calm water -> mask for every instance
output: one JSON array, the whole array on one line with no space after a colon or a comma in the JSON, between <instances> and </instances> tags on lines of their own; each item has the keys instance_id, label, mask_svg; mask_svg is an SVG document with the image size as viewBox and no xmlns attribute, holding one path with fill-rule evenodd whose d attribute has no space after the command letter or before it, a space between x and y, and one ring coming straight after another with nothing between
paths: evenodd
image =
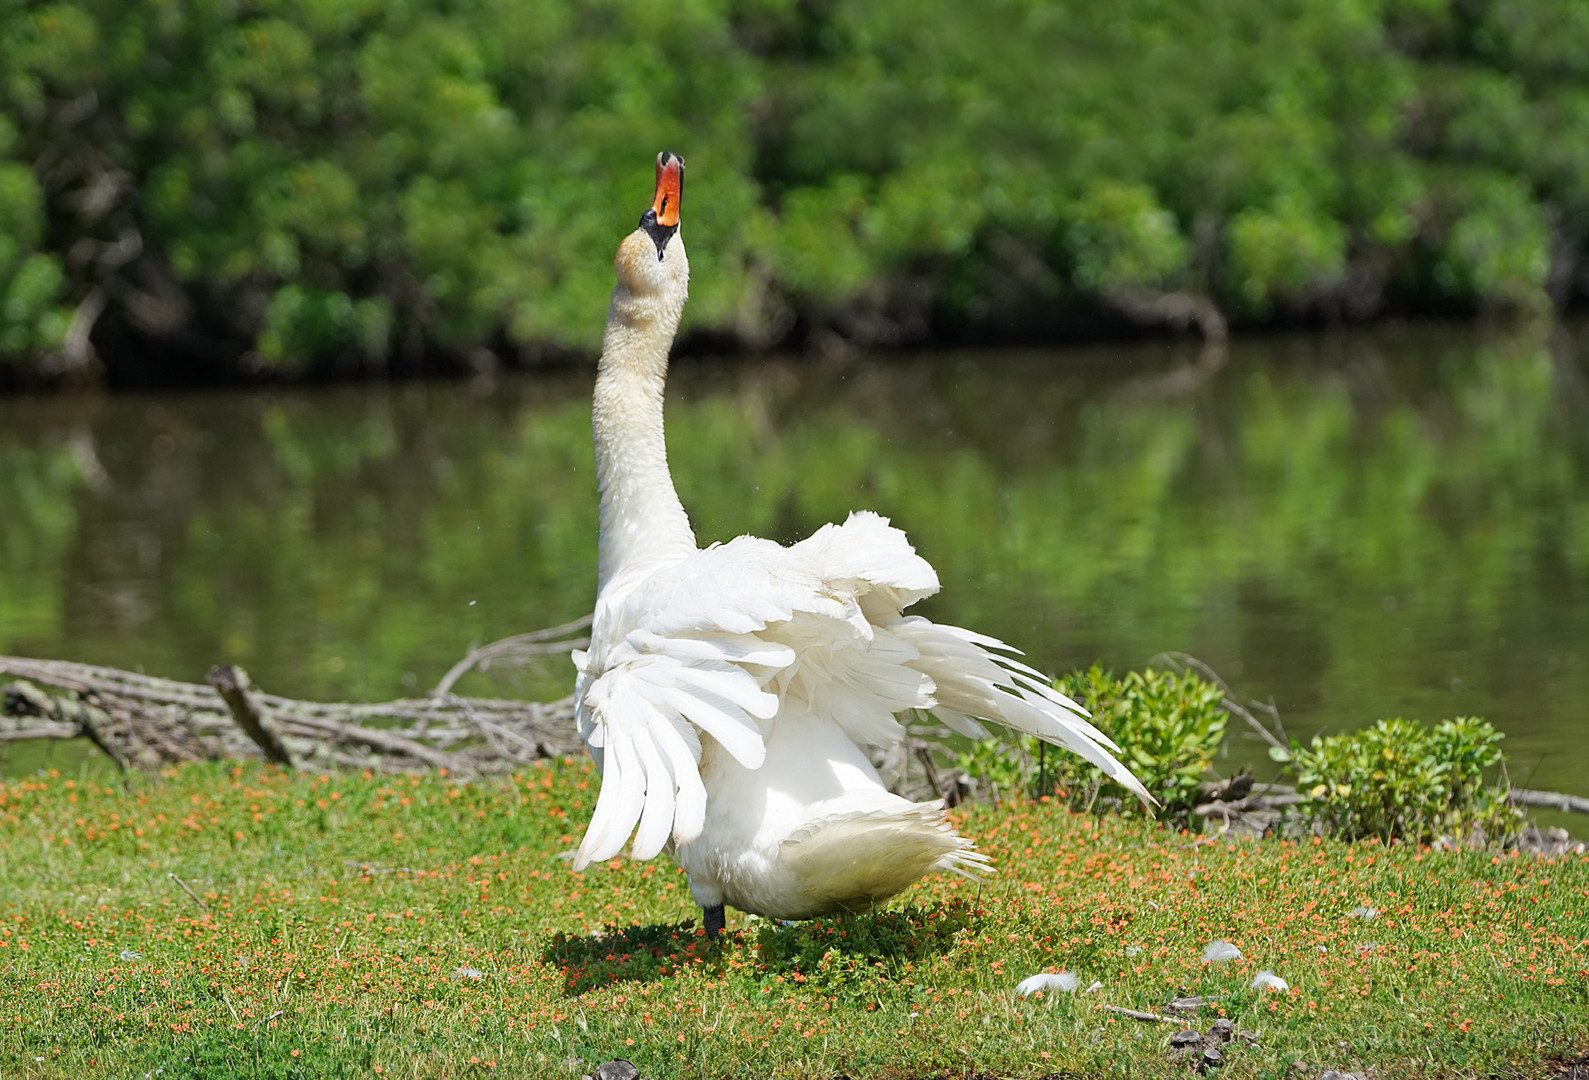
<instances>
[{"instance_id":1,"label":"calm water","mask_svg":"<svg viewBox=\"0 0 1589 1080\"><path fill-rule=\"evenodd\" d=\"M1218 370L1200 365L1196 349L1151 345L1057 352L896 356L841 365L687 365L670 386L670 444L678 484L704 541L750 531L788 540L860 506L878 509L906 528L946 584L924 611L1019 643L1043 669L1144 666L1162 651L1190 652L1220 671L1242 697L1273 702L1292 736L1352 727L1383 716L1485 715L1507 731L1515 782L1589 795L1589 333L1560 330L1490 336L1463 329L1411 327L1372 334L1241 342ZM426 689L471 645L586 613L593 595L595 518L588 417L589 373L496 383L0 402L0 651L112 664L196 681L216 661L241 662L264 688L289 695L378 698ZM562 662L474 691L553 694L572 681ZM1234 752L1262 763L1255 742Z\"/></svg>"}]
</instances>

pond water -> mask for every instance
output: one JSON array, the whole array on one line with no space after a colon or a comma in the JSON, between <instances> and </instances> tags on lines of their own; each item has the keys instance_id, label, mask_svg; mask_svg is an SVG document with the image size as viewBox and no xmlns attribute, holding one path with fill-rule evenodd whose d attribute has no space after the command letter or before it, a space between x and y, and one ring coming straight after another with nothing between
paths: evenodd
<instances>
[{"instance_id":1,"label":"pond water","mask_svg":"<svg viewBox=\"0 0 1589 1080\"><path fill-rule=\"evenodd\" d=\"M906 529L946 586L922 611L1015 642L1043 669L1146 666L1161 652L1190 653L1221 673L1240 696L1273 703L1292 737L1345 729L1386 717L1486 716L1507 732L1514 783L1589 795L1589 335L1579 328L1500 332L1415 324L1376 332L1238 341L1222 362L1187 345L1102 346L1076 350L865 357L842 363L682 363L670 383L669 438L676 480L703 542L750 532L790 541L854 508L875 508ZM199 681L213 662L239 662L269 691L305 697L379 698L426 690L472 645L587 613L593 596L595 517L588 409L589 371L494 382L0 401L0 652L75 659ZM499 683L471 675L473 692L557 694L572 680L562 661ZM1260 743L1249 739L1232 750L1270 776Z\"/></svg>"}]
</instances>

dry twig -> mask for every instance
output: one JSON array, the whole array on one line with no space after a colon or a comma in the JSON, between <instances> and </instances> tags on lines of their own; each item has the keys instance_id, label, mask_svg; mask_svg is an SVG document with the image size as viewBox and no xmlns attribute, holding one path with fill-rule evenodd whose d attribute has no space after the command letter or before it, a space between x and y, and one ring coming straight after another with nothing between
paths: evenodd
<instances>
[{"instance_id":1,"label":"dry twig","mask_svg":"<svg viewBox=\"0 0 1589 1080\"><path fill-rule=\"evenodd\" d=\"M1118 1006L1104 1004L1102 1009L1133 1019L1150 1022L1156 1022L1182 1025L1183 1021L1178 1018L1165 1016L1157 1013L1141 1011Z\"/></svg>"},{"instance_id":2,"label":"dry twig","mask_svg":"<svg viewBox=\"0 0 1589 1080\"><path fill-rule=\"evenodd\" d=\"M1229 686L1210 666L1189 654L1178 652L1165 652L1157 655L1176 670L1180 671L1190 668L1221 689L1224 695L1221 707L1241 718L1270 746L1288 752L1289 747L1278 713L1272 704L1252 703L1257 707L1270 714L1275 730L1271 731L1262 724L1248 707L1236 698Z\"/></svg>"},{"instance_id":3,"label":"dry twig","mask_svg":"<svg viewBox=\"0 0 1589 1080\"><path fill-rule=\"evenodd\" d=\"M172 881L185 893L204 911L208 911L207 904L189 888L187 884L180 879L174 872L168 874L168 878Z\"/></svg>"},{"instance_id":4,"label":"dry twig","mask_svg":"<svg viewBox=\"0 0 1589 1080\"><path fill-rule=\"evenodd\" d=\"M455 683L465 674L474 669L486 670L495 663L506 660L520 664L534 657L563 654L585 646L588 642L588 637L568 639L568 635L588 630L593 617L588 616L554 627L513 636L473 649L446 673L432 692L432 696L445 696L450 694Z\"/></svg>"}]
</instances>

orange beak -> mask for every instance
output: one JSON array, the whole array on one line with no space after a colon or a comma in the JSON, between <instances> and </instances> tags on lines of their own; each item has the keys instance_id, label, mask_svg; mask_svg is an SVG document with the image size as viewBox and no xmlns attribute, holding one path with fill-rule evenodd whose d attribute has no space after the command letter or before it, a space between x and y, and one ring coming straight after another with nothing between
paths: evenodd
<instances>
[{"instance_id":1,"label":"orange beak","mask_svg":"<svg viewBox=\"0 0 1589 1080\"><path fill-rule=\"evenodd\" d=\"M683 177L685 164L684 160L671 152L663 151L658 156L656 164L656 185L652 209L657 224L668 229L675 228L679 223L682 198Z\"/></svg>"}]
</instances>

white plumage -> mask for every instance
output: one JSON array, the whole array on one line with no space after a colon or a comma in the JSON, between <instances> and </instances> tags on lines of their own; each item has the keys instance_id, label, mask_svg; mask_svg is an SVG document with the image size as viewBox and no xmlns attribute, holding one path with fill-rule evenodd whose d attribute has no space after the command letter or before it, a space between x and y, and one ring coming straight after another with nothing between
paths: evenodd
<instances>
[{"instance_id":1,"label":"white plumage","mask_svg":"<svg viewBox=\"0 0 1589 1080\"><path fill-rule=\"evenodd\" d=\"M936 573L885 518L865 511L789 547L747 536L699 551L668 473L661 422L667 355L687 293L688 265L677 227L684 163L661 154L654 207L621 246L594 408L601 518L601 578L589 650L577 655L577 723L604 775L591 823L575 857L575 869L615 856L632 840L632 857L646 860L669 848L688 873L693 895L719 927L724 903L769 917L800 918L841 910L864 910L932 871L985 872L989 862L948 826L940 803L914 803L887 791L865 752L903 738L899 714L923 709L967 736L984 737L981 721L991 721L1069 748L1150 803L1146 790L1112 754L1119 749L1009 647L991 638L904 614L909 605L939 590Z\"/></svg>"}]
</instances>

